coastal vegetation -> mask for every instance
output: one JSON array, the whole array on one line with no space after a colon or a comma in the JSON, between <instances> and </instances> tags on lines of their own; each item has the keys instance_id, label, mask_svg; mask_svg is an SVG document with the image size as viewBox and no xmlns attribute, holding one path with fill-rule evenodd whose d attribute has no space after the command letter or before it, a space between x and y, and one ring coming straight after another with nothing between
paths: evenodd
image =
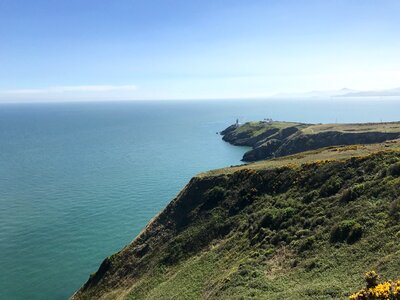
<instances>
[{"instance_id":1,"label":"coastal vegetation","mask_svg":"<svg viewBox=\"0 0 400 300\"><path fill-rule=\"evenodd\" d=\"M254 161L273 158L321 148L331 146L378 143L399 138L400 134L400 122L380 123L338 124L308 124L289 122L269 121L249 122L239 126L230 126L221 132L224 140L232 144L252 147L253 149L245 153L243 157L243 161Z\"/></svg>"},{"instance_id":2,"label":"coastal vegetation","mask_svg":"<svg viewBox=\"0 0 400 300\"><path fill-rule=\"evenodd\" d=\"M380 144L357 146L331 147L255 163L207 172L194 177L172 202L157 216L152 220L135 240L119 252L105 259L99 268L73 297L73 299L350 299L382 299L378 298L357 298L360 294L351 295L363 285L362 274L369 270L376 270L381 276L383 283L367 287L379 291L388 289L388 279L398 278L400 264L400 142L393 141ZM391 284L391 291L398 287Z\"/></svg>"},{"instance_id":3,"label":"coastal vegetation","mask_svg":"<svg viewBox=\"0 0 400 300\"><path fill-rule=\"evenodd\" d=\"M351 300L395 300L400 299L400 280L396 281L387 281L380 283L378 281L379 275L374 271L370 271L365 274L366 288L359 291L353 294L348 298Z\"/></svg>"}]
</instances>

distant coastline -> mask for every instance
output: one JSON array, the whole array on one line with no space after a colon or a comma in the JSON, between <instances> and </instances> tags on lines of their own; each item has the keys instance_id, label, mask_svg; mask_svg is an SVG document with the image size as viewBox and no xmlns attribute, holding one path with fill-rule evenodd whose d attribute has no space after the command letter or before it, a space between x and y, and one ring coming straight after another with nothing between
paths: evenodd
<instances>
[{"instance_id":1,"label":"distant coastline","mask_svg":"<svg viewBox=\"0 0 400 300\"><path fill-rule=\"evenodd\" d=\"M253 149L245 153L242 160L248 162L284 156L315 149L332 146L359 144L365 144L380 143L389 140L393 140L400 137L400 122L372 123L336 124L310 124L290 122L273 121L269 119L265 121L252 122L248 122L239 126L236 124L231 125L221 132L224 141L234 145L245 146L249 146Z\"/></svg>"}]
</instances>

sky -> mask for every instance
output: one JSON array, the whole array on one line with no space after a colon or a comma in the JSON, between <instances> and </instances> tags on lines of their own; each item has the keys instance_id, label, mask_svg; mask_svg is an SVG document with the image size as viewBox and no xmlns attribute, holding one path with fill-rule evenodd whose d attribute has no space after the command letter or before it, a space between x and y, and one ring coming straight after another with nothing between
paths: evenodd
<instances>
[{"instance_id":1,"label":"sky","mask_svg":"<svg viewBox=\"0 0 400 300\"><path fill-rule=\"evenodd\" d=\"M0 101L38 101L188 99L249 98L265 97L280 93L294 93L315 90L333 90L345 87L358 90L374 90L400 87L400 1L396 0L292 0L271 1L267 0L114 0L0 0Z\"/></svg>"}]
</instances>

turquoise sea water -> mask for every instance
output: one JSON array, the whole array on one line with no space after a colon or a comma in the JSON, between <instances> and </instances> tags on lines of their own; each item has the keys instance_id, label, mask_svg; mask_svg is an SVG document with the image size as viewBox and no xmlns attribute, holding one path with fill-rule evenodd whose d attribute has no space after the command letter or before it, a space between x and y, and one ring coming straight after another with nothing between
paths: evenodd
<instances>
[{"instance_id":1,"label":"turquoise sea water","mask_svg":"<svg viewBox=\"0 0 400 300\"><path fill-rule=\"evenodd\" d=\"M31 104L0 104L0 299L66 299L81 285L86 281L90 273L96 271L101 261L131 241L154 215L158 212L173 198L192 176L199 172L239 163L245 149L224 143L216 133L232 123L238 117L242 122L269 117L279 120L288 120L308 122L348 122L389 121L400 120L400 99L363 101L337 100L326 100L320 101L298 100L294 101L221 101L85 103Z\"/></svg>"}]
</instances>

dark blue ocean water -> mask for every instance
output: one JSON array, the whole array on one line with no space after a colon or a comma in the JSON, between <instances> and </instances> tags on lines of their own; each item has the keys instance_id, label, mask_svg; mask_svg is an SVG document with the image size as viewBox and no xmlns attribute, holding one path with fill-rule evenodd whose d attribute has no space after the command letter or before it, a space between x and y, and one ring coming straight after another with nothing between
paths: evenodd
<instances>
[{"instance_id":1,"label":"dark blue ocean water","mask_svg":"<svg viewBox=\"0 0 400 300\"><path fill-rule=\"evenodd\" d=\"M238 117L242 122L270 117L274 119L310 122L336 122L392 121L400 119L400 99L363 101L334 101L325 99L321 101L292 100L260 101L187 101L95 103L20 104L0 104L0 299L66 299L94 272L105 257L120 249L134 238L151 218L172 199L192 176L199 172L240 163L240 159L246 149L225 144L216 132L222 130Z\"/></svg>"}]
</instances>

